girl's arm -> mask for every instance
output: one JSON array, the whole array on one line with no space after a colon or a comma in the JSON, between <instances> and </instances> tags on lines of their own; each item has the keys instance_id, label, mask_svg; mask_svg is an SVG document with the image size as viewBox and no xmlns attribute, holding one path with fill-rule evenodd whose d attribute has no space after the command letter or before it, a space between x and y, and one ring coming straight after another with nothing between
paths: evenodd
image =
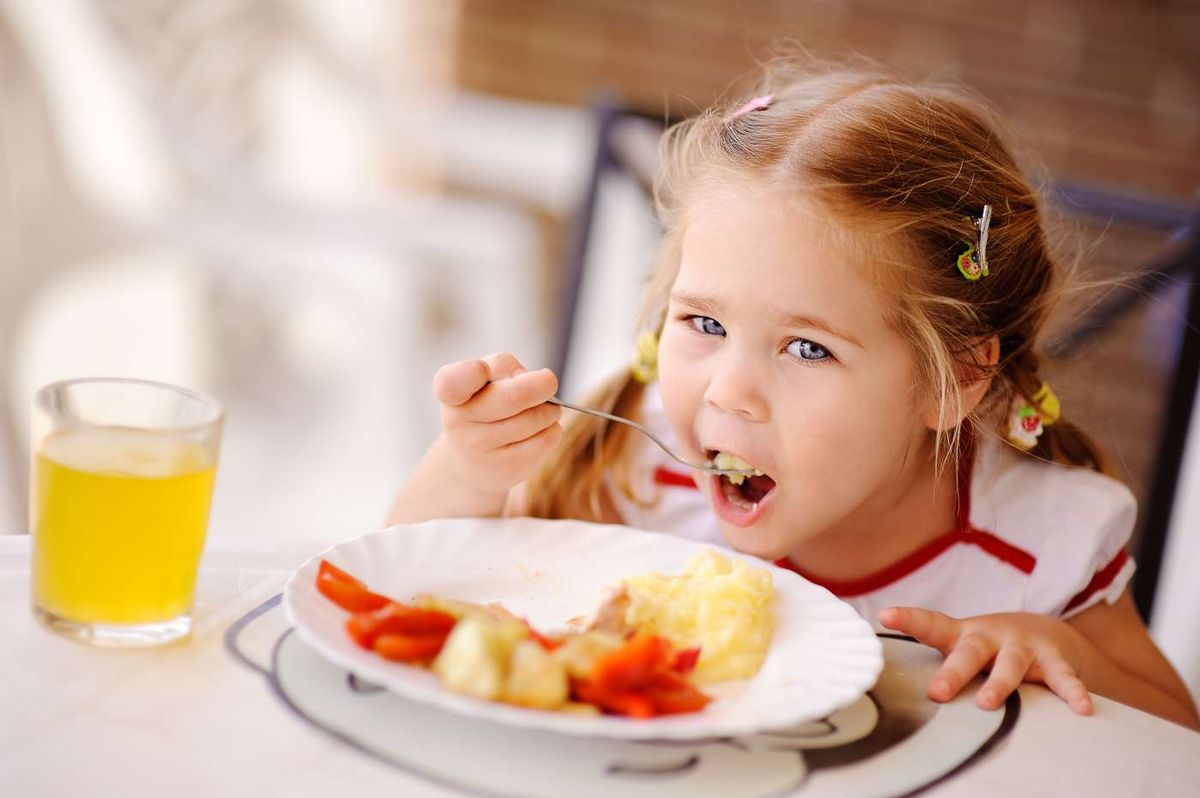
<instances>
[{"instance_id":1,"label":"girl's arm","mask_svg":"<svg viewBox=\"0 0 1200 798\"><path fill-rule=\"evenodd\" d=\"M987 709L998 708L1021 681L1042 682L1080 714L1090 714L1093 706L1087 689L1193 729L1200 729L1196 708L1186 688L1152 642L1127 593L1116 604L1092 607L1068 621L1027 613L1005 613L957 619L932 611L916 608L892 608L881 611L879 620L888 628L906 633L944 653L946 660L927 688L930 699L949 701L976 675L986 669L991 673L976 695L977 704Z\"/></svg>"},{"instance_id":2,"label":"girl's arm","mask_svg":"<svg viewBox=\"0 0 1200 798\"><path fill-rule=\"evenodd\" d=\"M456 478L456 461L450 444L443 433L435 441L397 494L387 520L387 526L447 517L492 517L501 515L509 491L478 490Z\"/></svg>"},{"instance_id":3,"label":"girl's arm","mask_svg":"<svg viewBox=\"0 0 1200 798\"><path fill-rule=\"evenodd\" d=\"M1084 680L1092 690L1102 695L1177 722L1194 729L1200 728L1196 706L1185 684L1152 640L1138 613L1130 593L1127 589L1112 605L1101 602L1065 622L1081 633L1096 649L1101 658L1092 665L1091 681Z\"/></svg>"},{"instance_id":4,"label":"girl's arm","mask_svg":"<svg viewBox=\"0 0 1200 798\"><path fill-rule=\"evenodd\" d=\"M442 406L443 431L399 492L388 518L388 524L420 521L441 517L496 516L503 510L509 491L532 474L540 462L561 441L560 408L545 402L557 391L557 379L548 369L528 373L511 354L501 353L479 360L465 361L442 367L434 378L434 391Z\"/></svg>"}]
</instances>

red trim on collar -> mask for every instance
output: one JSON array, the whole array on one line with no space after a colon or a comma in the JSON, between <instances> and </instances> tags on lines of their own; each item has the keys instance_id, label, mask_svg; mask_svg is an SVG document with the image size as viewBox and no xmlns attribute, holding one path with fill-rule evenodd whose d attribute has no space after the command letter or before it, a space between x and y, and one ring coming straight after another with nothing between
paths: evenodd
<instances>
[{"instance_id":1,"label":"red trim on collar","mask_svg":"<svg viewBox=\"0 0 1200 798\"><path fill-rule=\"evenodd\" d=\"M1031 554L988 531L975 528L970 522L971 500L971 480L976 452L973 437L965 430L963 448L958 465L956 506L957 528L938 537L891 565L861 578L843 581L823 580L807 573L784 558L776 563L831 591L835 595L842 598L855 597L881 589L915 572L955 545L964 544L975 545L988 554L1026 574L1031 574L1036 565L1036 558Z\"/></svg>"},{"instance_id":2,"label":"red trim on collar","mask_svg":"<svg viewBox=\"0 0 1200 798\"><path fill-rule=\"evenodd\" d=\"M673 471L665 467L661 466L655 469L653 479L656 484L694 489L698 489L698 486L690 475L683 473Z\"/></svg>"},{"instance_id":3,"label":"red trim on collar","mask_svg":"<svg viewBox=\"0 0 1200 798\"><path fill-rule=\"evenodd\" d=\"M1062 612L1066 613L1083 603L1098 592L1110 586L1129 558L1129 554L1125 549L1121 549L1107 564L1095 573L1087 585L1068 602Z\"/></svg>"},{"instance_id":4,"label":"red trim on collar","mask_svg":"<svg viewBox=\"0 0 1200 798\"><path fill-rule=\"evenodd\" d=\"M955 545L962 544L976 545L989 554L1026 574L1032 573L1037 561L1031 554L987 531L969 528L965 530L954 530L942 535L891 565L864 577L845 581L825 580L807 572L784 558L777 561L776 565L796 572L809 581L824 587L840 598L856 597L884 588L918 570Z\"/></svg>"}]
</instances>

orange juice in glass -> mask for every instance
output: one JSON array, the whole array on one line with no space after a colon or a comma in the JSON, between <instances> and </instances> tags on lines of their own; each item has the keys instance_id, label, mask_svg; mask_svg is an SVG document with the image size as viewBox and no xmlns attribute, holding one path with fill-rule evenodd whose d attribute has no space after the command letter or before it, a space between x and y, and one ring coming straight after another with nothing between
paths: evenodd
<instances>
[{"instance_id":1,"label":"orange juice in glass","mask_svg":"<svg viewBox=\"0 0 1200 798\"><path fill-rule=\"evenodd\" d=\"M209 514L223 416L219 404L199 394L160 383L123 379L82 379L51 384L40 390L35 401L30 507L33 542L33 602L36 616L54 630L97 645L127 646L152 645L183 637L190 631L195 582Z\"/></svg>"}]
</instances>

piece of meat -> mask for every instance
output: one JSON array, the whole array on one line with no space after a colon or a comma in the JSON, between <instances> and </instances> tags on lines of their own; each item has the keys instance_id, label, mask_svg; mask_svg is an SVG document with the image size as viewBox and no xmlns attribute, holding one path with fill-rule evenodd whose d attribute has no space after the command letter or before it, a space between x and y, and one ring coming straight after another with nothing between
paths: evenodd
<instances>
[{"instance_id":1,"label":"piece of meat","mask_svg":"<svg viewBox=\"0 0 1200 798\"><path fill-rule=\"evenodd\" d=\"M623 637L633 631L626 619L630 601L626 586L623 584L606 589L600 604L583 626L585 631L602 631Z\"/></svg>"}]
</instances>

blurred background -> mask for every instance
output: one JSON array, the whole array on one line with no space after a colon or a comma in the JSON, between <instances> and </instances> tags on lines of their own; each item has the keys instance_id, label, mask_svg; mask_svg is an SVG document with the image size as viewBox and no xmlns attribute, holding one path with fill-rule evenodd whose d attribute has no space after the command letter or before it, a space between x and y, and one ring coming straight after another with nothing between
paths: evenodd
<instances>
[{"instance_id":1,"label":"blurred background","mask_svg":"<svg viewBox=\"0 0 1200 798\"><path fill-rule=\"evenodd\" d=\"M391 495L439 428L429 377L443 362L507 348L531 365L560 368L568 397L627 361L639 288L650 267L658 234L645 188L662 122L692 114L785 45L825 59L864 55L914 75L958 80L986 95L1007 115L1049 197L1064 257L1080 257L1086 276L1124 278L1128 287L1079 296L1055 319L1053 382L1071 416L1107 445L1143 506L1134 550L1142 564L1139 601L1168 652L1200 687L1199 588L1184 567L1200 559L1200 423L1189 425L1196 393L1195 300L1197 189L1200 185L1200 1L1185 0L1016 0L1006 3L858 0L155 0L0 0L0 531L25 532L29 404L37 385L74 375L122 375L164 380L214 393L228 413L211 529L216 533L346 538L380 526Z\"/></svg>"}]
</instances>

